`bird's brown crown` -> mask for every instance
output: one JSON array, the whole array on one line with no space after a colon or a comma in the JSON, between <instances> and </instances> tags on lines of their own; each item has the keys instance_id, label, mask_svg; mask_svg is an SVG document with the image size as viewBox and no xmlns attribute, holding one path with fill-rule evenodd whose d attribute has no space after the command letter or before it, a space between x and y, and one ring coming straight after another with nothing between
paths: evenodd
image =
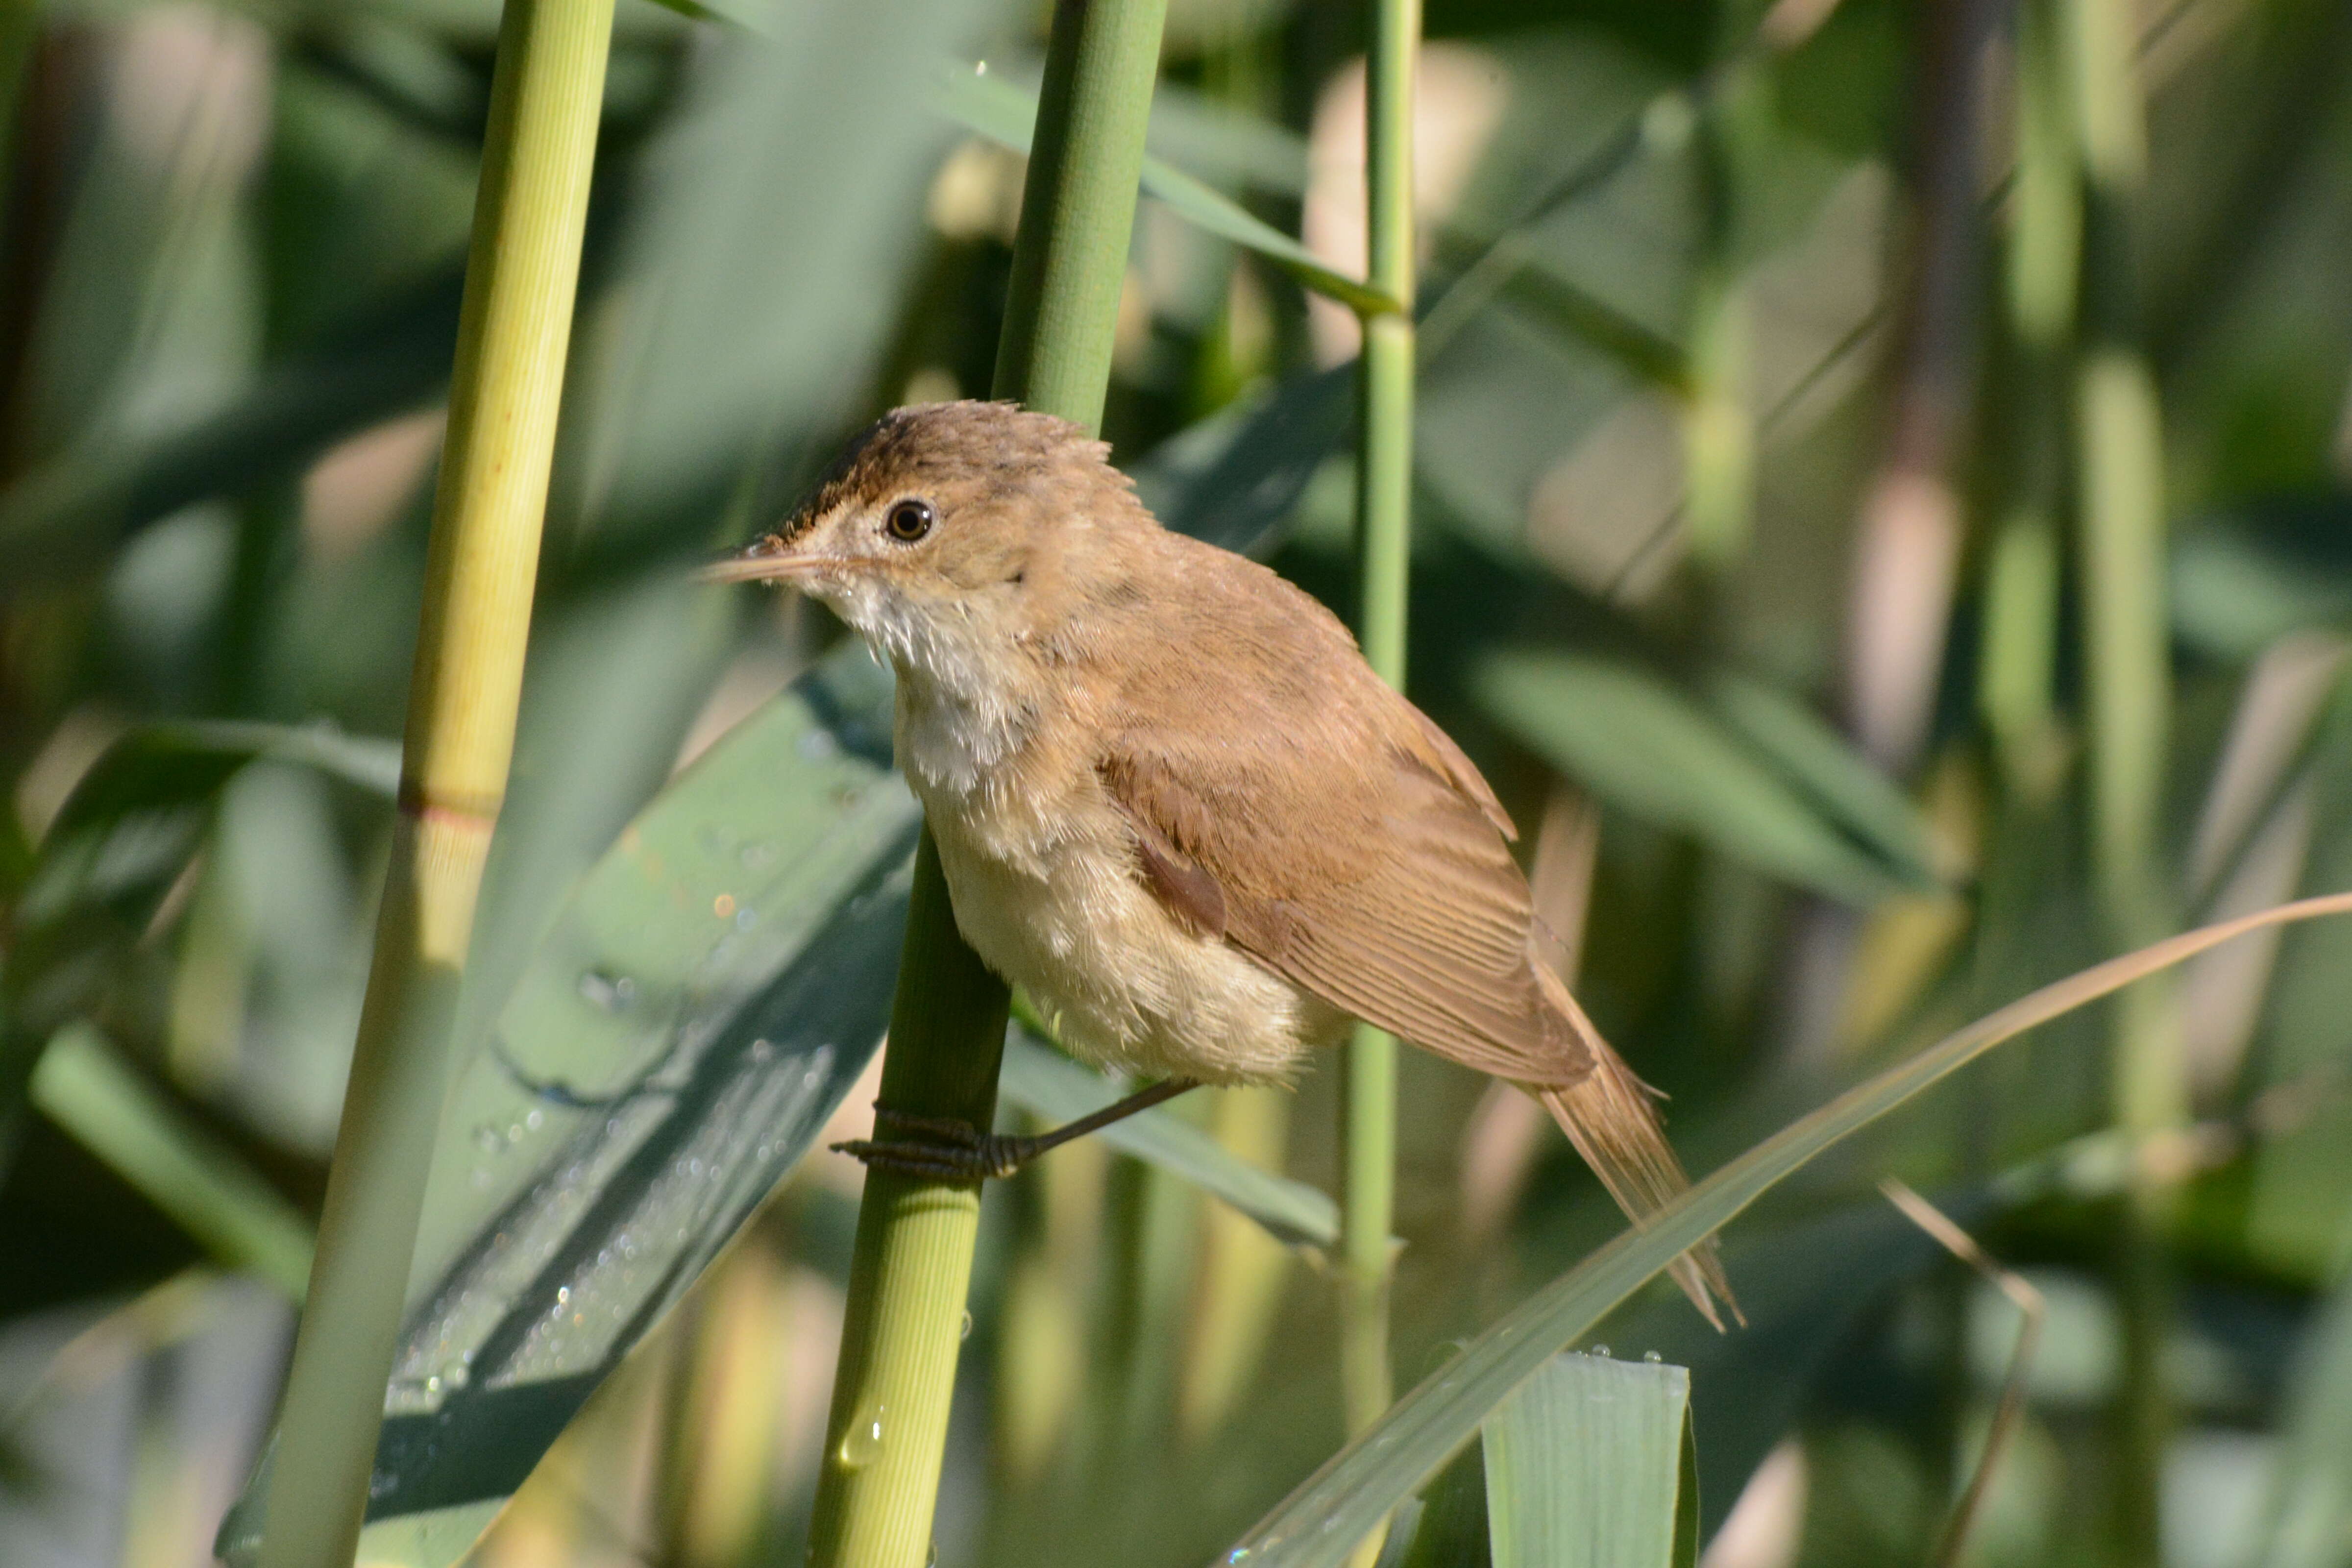
<instances>
[{"instance_id":1,"label":"bird's brown crown","mask_svg":"<svg viewBox=\"0 0 2352 1568\"><path fill-rule=\"evenodd\" d=\"M1024 499L1068 504L1075 495L1108 489L1131 495L1131 481L1108 463L1109 447L1072 422L1003 402L967 400L895 408L856 434L821 475L810 498L772 538L774 544L789 544L817 521L843 507L877 504L902 495L918 495L965 508L991 509Z\"/></svg>"}]
</instances>

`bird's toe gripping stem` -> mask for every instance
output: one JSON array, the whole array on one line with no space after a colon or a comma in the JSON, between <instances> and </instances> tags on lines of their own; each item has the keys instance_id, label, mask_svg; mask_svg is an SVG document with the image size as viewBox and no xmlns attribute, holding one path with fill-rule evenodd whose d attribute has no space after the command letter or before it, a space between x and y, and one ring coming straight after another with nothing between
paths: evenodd
<instances>
[{"instance_id":1,"label":"bird's toe gripping stem","mask_svg":"<svg viewBox=\"0 0 2352 1568\"><path fill-rule=\"evenodd\" d=\"M877 1106L874 1139L845 1142L830 1146L868 1165L925 1179L957 1182L1009 1177L1045 1150L1044 1140L984 1133L959 1120L914 1115Z\"/></svg>"}]
</instances>

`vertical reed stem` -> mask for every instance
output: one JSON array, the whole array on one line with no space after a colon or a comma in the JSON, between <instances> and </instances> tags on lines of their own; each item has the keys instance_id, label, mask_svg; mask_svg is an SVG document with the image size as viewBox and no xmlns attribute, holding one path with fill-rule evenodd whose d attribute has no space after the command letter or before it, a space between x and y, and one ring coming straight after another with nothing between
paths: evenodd
<instances>
[{"instance_id":1,"label":"vertical reed stem","mask_svg":"<svg viewBox=\"0 0 2352 1568\"><path fill-rule=\"evenodd\" d=\"M1346 1054L1344 1079L1341 1369L1347 1430L1360 1434L1392 1402L1389 1314L1396 1113L1396 1040L1382 1031L1360 1025ZM1358 490L1361 602L1359 634L1365 656L1381 677L1401 689L1405 675L1415 346L1410 309L1368 315L1363 321L1362 416ZM1410 305L1414 292L1412 100L1421 26L1420 0L1375 0L1373 39L1368 60L1367 159L1370 284L1385 298Z\"/></svg>"},{"instance_id":2,"label":"vertical reed stem","mask_svg":"<svg viewBox=\"0 0 2352 1568\"><path fill-rule=\"evenodd\" d=\"M929 1181L879 1168L868 1172L855 1244L844 1331L806 1560L811 1568L923 1568L929 1551L979 1213L979 1184ZM1094 428L1100 423L1166 0L1059 0L1055 14L992 393ZM919 847L906 940L877 1105L906 1113L992 1125L1008 1002L1006 990L960 939L935 848L927 834Z\"/></svg>"},{"instance_id":3,"label":"vertical reed stem","mask_svg":"<svg viewBox=\"0 0 2352 1568\"><path fill-rule=\"evenodd\" d=\"M2021 0L2016 10L2016 171L2005 261L2003 308L2009 353L2004 437L2007 498L1987 570L1985 625L1979 683L1980 708L1994 739L2007 797L2005 809L2044 809L2056 791L2063 752L2053 712L2057 653L2061 567L2058 520L2063 480L2064 376L2077 314L2083 218L2077 150L2071 133L2054 0Z\"/></svg>"},{"instance_id":4,"label":"vertical reed stem","mask_svg":"<svg viewBox=\"0 0 2352 1568\"><path fill-rule=\"evenodd\" d=\"M2062 13L2084 198L2082 341L2074 381L2089 716L2093 870L2109 945L2117 951L2144 944L2172 928L2156 858L2171 696L2164 571L2161 426L2155 383L2141 348L2135 227L2146 181L2145 110L2137 65L2137 8L2126 0L2067 0ZM2171 1194L2160 1177L2136 1174L2119 1234L2118 1285L2125 1325L2116 1503L2120 1543L2127 1561L2157 1560L2163 1452L2170 1415L2161 1348L2169 1315L2169 1287L2160 1238ZM2112 1079L2116 1121L2139 1146L2186 1121L2188 1097L2174 981L2156 980L2122 992L2115 1005Z\"/></svg>"},{"instance_id":5,"label":"vertical reed stem","mask_svg":"<svg viewBox=\"0 0 2352 1568\"><path fill-rule=\"evenodd\" d=\"M1753 520L1757 433L1749 405L1752 310L1741 271L1748 260L1740 206L1763 121L1769 113L1767 66L1762 60L1736 54L1718 65L1715 89L1702 98L1696 131L1703 233L1697 279L1694 283L1689 331L1689 383L1681 414L1685 480L1684 531L1691 557L1701 570L1701 604L1711 600L1716 584L1746 552ZM1702 606L1696 617L1704 627L1709 613Z\"/></svg>"},{"instance_id":6,"label":"vertical reed stem","mask_svg":"<svg viewBox=\"0 0 2352 1568\"><path fill-rule=\"evenodd\" d=\"M509 0L502 17L405 730L399 814L368 985L268 1489L261 1568L348 1568L361 1530L407 1277L443 1098L449 1027L484 858L506 788L614 12L614 0Z\"/></svg>"}]
</instances>

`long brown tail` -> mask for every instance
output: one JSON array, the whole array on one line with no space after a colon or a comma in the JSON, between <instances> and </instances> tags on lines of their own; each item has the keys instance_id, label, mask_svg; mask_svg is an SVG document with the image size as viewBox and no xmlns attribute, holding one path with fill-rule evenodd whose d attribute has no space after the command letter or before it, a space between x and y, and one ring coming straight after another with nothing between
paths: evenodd
<instances>
[{"instance_id":1,"label":"long brown tail","mask_svg":"<svg viewBox=\"0 0 2352 1568\"><path fill-rule=\"evenodd\" d=\"M1564 987L1541 969L1547 994L1574 1022L1595 1062L1594 1071L1570 1086L1523 1086L1543 1104L1637 1228L1658 1208L1690 1186L1689 1181L1666 1138L1655 1109L1654 1095L1604 1040ZM1745 1322L1720 1262L1715 1240L1712 1237L1672 1263L1668 1271L1698 1310L1719 1331L1725 1327L1717 1302L1744 1327Z\"/></svg>"}]
</instances>

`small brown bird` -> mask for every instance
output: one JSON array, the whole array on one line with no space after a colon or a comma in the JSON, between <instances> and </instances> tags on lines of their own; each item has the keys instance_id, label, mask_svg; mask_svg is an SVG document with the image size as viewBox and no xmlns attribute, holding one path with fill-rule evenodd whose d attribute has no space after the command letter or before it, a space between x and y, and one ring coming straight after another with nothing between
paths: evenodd
<instances>
[{"instance_id":1,"label":"small brown bird","mask_svg":"<svg viewBox=\"0 0 2352 1568\"><path fill-rule=\"evenodd\" d=\"M1539 1100L1635 1223L1688 1184L1642 1085L1537 953L1529 890L1507 846L1516 830L1483 777L1444 731L1373 673L1343 625L1315 600L1256 563L1161 528L1098 443L1072 424L998 403L958 402L895 410L856 437L792 521L709 576L787 583L829 605L896 669L896 759L926 810L961 935L997 974L1025 990L1070 1051L1096 1064L1170 1080L1116 1109L1135 1109L1197 1083L1281 1083L1359 1017L1449 1059L1512 1081ZM965 1145L861 1144L865 1158L975 1174L999 1173L1108 1113L1035 1141L987 1139L984 1130L914 1128ZM1675 1279L1712 1321L1731 1296L1711 1247L1677 1260Z\"/></svg>"}]
</instances>

